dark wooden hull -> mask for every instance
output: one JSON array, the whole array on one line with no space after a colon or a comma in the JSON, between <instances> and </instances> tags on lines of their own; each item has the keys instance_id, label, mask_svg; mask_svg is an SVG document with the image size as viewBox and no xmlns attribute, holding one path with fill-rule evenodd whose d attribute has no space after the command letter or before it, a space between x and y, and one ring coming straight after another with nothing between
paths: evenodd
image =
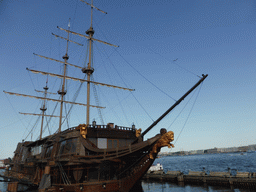
<instances>
[{"instance_id":1,"label":"dark wooden hull","mask_svg":"<svg viewBox=\"0 0 256 192\"><path fill-rule=\"evenodd\" d=\"M110 180L95 182L90 182L81 184L61 185L56 185L47 190L40 190L43 191L54 191L61 192L74 191L81 192L79 191L87 192L91 191L104 192L120 192L118 191L125 192L129 192L140 180L145 174L153 163L155 159L150 159L148 155L147 155L138 162L132 169L132 173L121 179ZM157 154L153 155L156 157Z\"/></svg>"},{"instance_id":2,"label":"dark wooden hull","mask_svg":"<svg viewBox=\"0 0 256 192\"><path fill-rule=\"evenodd\" d=\"M101 149L94 147L88 139L82 138L78 129L72 129L65 132L61 135L40 141L40 145L44 146L44 151L42 151L40 156L34 156L28 155L25 160L25 156L31 148L36 147L34 143L19 144L16 149L22 154L16 153L12 163L10 163L11 168L7 177L13 182L10 187L14 189L17 184L25 184L34 188L41 192L54 191L70 192L73 191L97 191L112 192L117 191L128 192L137 184L153 163L159 150L152 153L152 151L157 142L161 139L161 135L159 134L152 138L147 140L128 144L130 145L117 148ZM63 155L55 155L60 154L62 141L58 138L65 137L65 141L76 138L75 139L77 145L75 154L68 153ZM47 157L47 150L49 146L53 146L51 156ZM77 152L81 152L81 148L85 149L85 154L83 155Z\"/></svg>"}]
</instances>

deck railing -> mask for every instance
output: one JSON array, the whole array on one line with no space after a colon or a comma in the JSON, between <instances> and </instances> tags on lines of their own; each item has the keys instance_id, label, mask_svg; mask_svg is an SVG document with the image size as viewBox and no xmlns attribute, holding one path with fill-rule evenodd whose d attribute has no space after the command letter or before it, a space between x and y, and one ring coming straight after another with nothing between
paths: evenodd
<instances>
[{"instance_id":1,"label":"deck railing","mask_svg":"<svg viewBox=\"0 0 256 192\"><path fill-rule=\"evenodd\" d=\"M89 128L94 129L104 129L117 130L130 131L135 132L136 129L135 128L120 126L114 125L116 126L108 125L98 125L92 126L94 125L89 125L88 129Z\"/></svg>"}]
</instances>

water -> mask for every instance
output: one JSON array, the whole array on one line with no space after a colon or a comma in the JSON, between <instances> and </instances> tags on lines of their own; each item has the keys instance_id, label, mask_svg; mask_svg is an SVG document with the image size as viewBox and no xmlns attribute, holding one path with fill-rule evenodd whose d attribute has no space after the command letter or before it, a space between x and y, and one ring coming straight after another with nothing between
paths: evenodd
<instances>
[{"instance_id":1,"label":"water","mask_svg":"<svg viewBox=\"0 0 256 192\"><path fill-rule=\"evenodd\" d=\"M212 171L221 172L227 172L229 167L231 170L231 174L235 175L236 171L243 172L256 172L256 153L245 153L242 155L239 153L229 153L225 154L210 154L202 155L180 156L169 156L156 159L155 163L159 163L163 165L165 173L169 170L174 171L181 171L185 174L188 174L189 170L194 171L203 171L204 167L206 172ZM228 192L247 192L252 191L247 189L234 189L222 187L210 186L200 186L192 185L180 186L174 183L170 183L162 182L164 183L149 182L143 181L142 185L144 192L179 192L223 192L221 191Z\"/></svg>"},{"instance_id":2,"label":"water","mask_svg":"<svg viewBox=\"0 0 256 192\"><path fill-rule=\"evenodd\" d=\"M2 180L4 179L0 177L0 190L2 192L6 191L7 187L7 183L1 182L1 180ZM0 169L0 174L3 175L4 174L4 170Z\"/></svg>"},{"instance_id":3,"label":"water","mask_svg":"<svg viewBox=\"0 0 256 192\"><path fill-rule=\"evenodd\" d=\"M155 163L159 163L163 165L165 173L169 170L176 170L181 171L186 175L190 170L195 171L203 171L203 167L207 172L212 171L216 171L227 172L229 167L231 169L231 173L235 174L237 170L241 172L256 172L256 153L244 153L244 155L240 155L239 153L230 153L226 154L212 154L202 155L180 156L169 156L156 159ZM144 192L206 192L248 192L251 190L245 189L233 189L221 187L211 186L200 186L192 185L180 186L176 184L172 183L155 183L143 181L142 185ZM6 191L6 183L0 182L0 189L2 192Z\"/></svg>"},{"instance_id":4,"label":"water","mask_svg":"<svg viewBox=\"0 0 256 192\"><path fill-rule=\"evenodd\" d=\"M243 172L256 172L256 153L243 153L243 155L240 154L242 153L224 153L222 154L210 154L202 155L180 156L169 156L160 158L155 160L155 163L159 163L163 165L165 171L169 170L176 171L176 170L181 171L185 174L186 174L190 171L188 170L197 171L203 171L204 166L206 171L228 171L228 167L235 171L236 170Z\"/></svg>"},{"instance_id":5,"label":"water","mask_svg":"<svg viewBox=\"0 0 256 192\"><path fill-rule=\"evenodd\" d=\"M193 185L179 186L173 183L165 183L167 182L160 183L156 183L144 182L143 180L142 185L144 192L255 192L255 190L243 189L234 189L222 187L214 186L203 186Z\"/></svg>"}]
</instances>

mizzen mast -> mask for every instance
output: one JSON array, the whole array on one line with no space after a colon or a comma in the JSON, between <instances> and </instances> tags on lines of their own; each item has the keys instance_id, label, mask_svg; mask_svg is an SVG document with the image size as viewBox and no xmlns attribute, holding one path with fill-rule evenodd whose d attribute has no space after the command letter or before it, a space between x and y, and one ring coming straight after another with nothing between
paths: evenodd
<instances>
[{"instance_id":1,"label":"mizzen mast","mask_svg":"<svg viewBox=\"0 0 256 192\"><path fill-rule=\"evenodd\" d=\"M43 105L40 109L42 112L42 116L41 114L42 118L41 123L40 136L40 140L42 139L43 127L44 117L48 115L45 115L45 112L47 109L45 105L46 103L46 99L43 100ZM48 88L47 84L48 86L48 79L47 77L46 86L42 88L45 90L43 91L44 95L44 98L47 98L47 93L53 94L57 94L55 93L53 93L47 92L49 88ZM35 90L35 91L40 92L42 91ZM49 115L52 117L57 117L55 116Z\"/></svg>"},{"instance_id":2,"label":"mizzen mast","mask_svg":"<svg viewBox=\"0 0 256 192\"><path fill-rule=\"evenodd\" d=\"M5 93L12 95L27 97L40 99L43 100L43 104L41 108L39 109L43 112L40 114L30 113L28 113L18 112L23 115L27 115L42 116L41 124L40 135L39 137L41 141L42 138L43 128L44 117L58 117L60 116L50 115L46 115L45 112L47 110L46 105L46 100L51 100L47 98L47 93L52 94L57 94L55 93L48 92L48 88L49 89L47 85L48 85L48 79L47 77L46 85L47 86L43 87L44 91L36 90L35 91L37 92L44 93L44 97L40 97L28 95L16 93L9 92L3 91Z\"/></svg>"}]
</instances>

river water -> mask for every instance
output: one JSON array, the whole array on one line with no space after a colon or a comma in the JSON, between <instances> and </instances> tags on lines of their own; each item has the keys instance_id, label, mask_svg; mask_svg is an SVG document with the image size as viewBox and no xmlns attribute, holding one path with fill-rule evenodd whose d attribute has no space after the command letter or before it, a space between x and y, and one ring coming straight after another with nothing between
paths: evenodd
<instances>
[{"instance_id":1,"label":"river water","mask_svg":"<svg viewBox=\"0 0 256 192\"><path fill-rule=\"evenodd\" d=\"M237 170L240 172L256 172L256 152L251 153L245 153L242 155L239 153L215 154L196 155L184 156L168 156L159 158L155 160L155 163L159 163L162 164L165 172L169 170L174 171L181 171L186 175L190 171L203 171L204 168L206 172L212 171L216 171L227 172L229 167L231 169L231 173L235 174ZM199 186L193 185L179 186L173 183L160 183L143 181L142 185L144 192L247 192L252 191L247 189L234 189L221 187L211 186ZM6 183L0 182L0 189L2 192L6 191Z\"/></svg>"},{"instance_id":2,"label":"river water","mask_svg":"<svg viewBox=\"0 0 256 192\"><path fill-rule=\"evenodd\" d=\"M155 160L155 163L159 163L162 164L165 172L169 170L174 171L181 171L185 174L188 174L189 170L194 171L202 171L204 170L209 173L209 171L224 172L228 172L228 168L232 169L231 170L231 174L235 175L236 171L243 172L256 172L256 153L255 152L251 153L236 153L214 154L197 155L185 156L168 156L160 158ZM155 183L143 181L142 185L144 192L200 192L223 192L248 192L253 190L245 189L234 189L221 187L211 186L198 186L194 185L178 186L178 184L162 182L164 183Z\"/></svg>"}]
</instances>

